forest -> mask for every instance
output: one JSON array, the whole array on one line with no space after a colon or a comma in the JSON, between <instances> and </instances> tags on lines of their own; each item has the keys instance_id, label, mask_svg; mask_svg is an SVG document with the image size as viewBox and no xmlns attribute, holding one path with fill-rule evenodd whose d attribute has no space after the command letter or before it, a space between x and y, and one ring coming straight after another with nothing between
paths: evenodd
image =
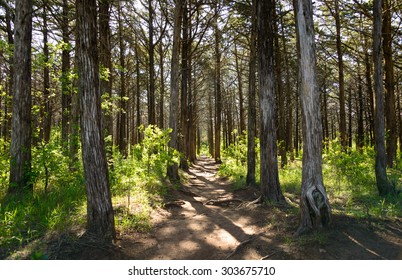
<instances>
[{"instance_id":1,"label":"forest","mask_svg":"<svg viewBox=\"0 0 402 280\"><path fill-rule=\"evenodd\" d=\"M141 0L0 0L0 259L361 259L402 259L402 0Z\"/></svg>"}]
</instances>

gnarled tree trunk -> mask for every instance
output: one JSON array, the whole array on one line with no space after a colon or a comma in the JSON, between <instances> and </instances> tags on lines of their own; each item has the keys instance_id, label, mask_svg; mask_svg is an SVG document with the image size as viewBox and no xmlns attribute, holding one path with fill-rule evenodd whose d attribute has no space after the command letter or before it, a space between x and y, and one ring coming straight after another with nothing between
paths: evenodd
<instances>
[{"instance_id":1,"label":"gnarled tree trunk","mask_svg":"<svg viewBox=\"0 0 402 280\"><path fill-rule=\"evenodd\" d=\"M300 53L301 99L303 119L303 161L302 180L300 204L301 216L300 224L296 234L299 235L309 230L319 228L326 225L330 222L330 215L331 211L325 188L323 183L322 172L322 129L319 96L316 79L316 61L314 37L313 12L311 0L298 0L297 11L298 32L300 45Z\"/></svg>"}]
</instances>

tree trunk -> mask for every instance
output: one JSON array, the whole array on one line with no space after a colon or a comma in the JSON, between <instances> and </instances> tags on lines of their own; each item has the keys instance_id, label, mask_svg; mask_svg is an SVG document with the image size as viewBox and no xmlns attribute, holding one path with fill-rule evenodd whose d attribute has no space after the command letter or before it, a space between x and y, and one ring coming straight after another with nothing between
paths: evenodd
<instances>
[{"instance_id":1,"label":"tree trunk","mask_svg":"<svg viewBox=\"0 0 402 280\"><path fill-rule=\"evenodd\" d=\"M330 221L330 207L325 188L323 184L322 171L322 126L321 119L319 95L316 78L316 61L314 35L313 13L311 0L298 0L297 12L298 32L300 47L300 61L299 65L301 80L301 99L303 119L303 159L302 180L300 204L301 215L300 224L296 234L299 235L307 231L328 225Z\"/></svg>"},{"instance_id":2,"label":"tree trunk","mask_svg":"<svg viewBox=\"0 0 402 280\"><path fill-rule=\"evenodd\" d=\"M345 94L344 83L345 85L344 78L344 71L343 56L341 36L341 26L340 19L339 4L339 0L334 0L335 10L333 14L335 19L336 29L336 44L338 60L338 64L339 86L339 95L340 117L340 137L342 148L346 148L348 144L348 137L346 132L347 130L346 125Z\"/></svg>"},{"instance_id":3,"label":"tree trunk","mask_svg":"<svg viewBox=\"0 0 402 280\"><path fill-rule=\"evenodd\" d=\"M245 130L244 109L244 97L243 90L242 71L243 73L241 66L239 62L238 54L237 45L235 45L235 57L236 69L238 86L239 102L239 128L240 134L244 132Z\"/></svg>"},{"instance_id":4,"label":"tree trunk","mask_svg":"<svg viewBox=\"0 0 402 280\"><path fill-rule=\"evenodd\" d=\"M32 0L16 0L15 3L16 8L14 26L15 30L14 37L15 41L14 48L14 60L13 64L14 70L13 79L13 102L11 127L10 176L9 193L23 193L27 191L32 192L33 188L31 177L31 163L32 159L31 148L32 135L31 120L31 108L32 104L31 87L31 53L32 31Z\"/></svg>"},{"instance_id":5,"label":"tree trunk","mask_svg":"<svg viewBox=\"0 0 402 280\"><path fill-rule=\"evenodd\" d=\"M256 164L255 139L256 133L256 73L257 53L256 49L257 41L257 0L252 0L252 7L251 5L252 13L250 47L249 70L248 102L248 114L247 155L247 171L246 182L248 186L253 186L256 182L255 174Z\"/></svg>"},{"instance_id":6,"label":"tree trunk","mask_svg":"<svg viewBox=\"0 0 402 280\"><path fill-rule=\"evenodd\" d=\"M109 184L108 171L102 132L102 125L101 98L99 86L99 70L97 44L97 13L96 0L76 0L77 16L77 42L78 72L79 80L78 89L80 97L81 109L82 113L81 118L81 129L82 155L85 175L87 199L87 234L94 237L100 241L110 243L115 239L114 217Z\"/></svg>"},{"instance_id":7,"label":"tree trunk","mask_svg":"<svg viewBox=\"0 0 402 280\"><path fill-rule=\"evenodd\" d=\"M381 45L381 39L382 21L381 23L382 11L381 0L374 0L373 17L373 51L374 73L374 83L375 105L374 119L375 141L376 158L375 161L375 169L377 186L380 195L384 196L393 193L394 189L388 180L386 170L386 154L385 147L384 102L383 74L382 61L383 55Z\"/></svg>"},{"instance_id":8,"label":"tree trunk","mask_svg":"<svg viewBox=\"0 0 402 280\"><path fill-rule=\"evenodd\" d=\"M43 117L42 121L43 127L43 136L42 140L46 143L48 143L50 139L52 114L50 98L51 98L50 93L50 80L49 57L48 34L47 4L47 1L44 1L43 5L43 53L44 57L43 76L43 103L42 107L43 113Z\"/></svg>"},{"instance_id":9,"label":"tree trunk","mask_svg":"<svg viewBox=\"0 0 402 280\"><path fill-rule=\"evenodd\" d=\"M155 94L155 68L154 63L155 57L154 30L153 22L154 20L154 9L152 5L153 4L153 0L148 0L148 9L149 17L148 21L149 31L148 45L149 65L149 82L148 105L148 124L156 125Z\"/></svg>"},{"instance_id":10,"label":"tree trunk","mask_svg":"<svg viewBox=\"0 0 402 280\"><path fill-rule=\"evenodd\" d=\"M68 153L68 148L70 128L69 124L71 116L71 106L72 98L70 74L70 59L69 28L69 9L68 0L63 0L62 23L62 32L63 44L64 44L62 52L62 64L61 69L62 73L61 82L61 88L62 94L61 98L62 112L61 120L62 132L61 131L63 145L65 152Z\"/></svg>"},{"instance_id":11,"label":"tree trunk","mask_svg":"<svg viewBox=\"0 0 402 280\"><path fill-rule=\"evenodd\" d=\"M219 16L218 7L220 0L215 5L215 20L214 24L215 48L215 149L214 156L217 163L221 163L221 137L222 115L222 106L221 85L221 49L220 51L221 43L221 36L218 24L218 20Z\"/></svg>"},{"instance_id":12,"label":"tree trunk","mask_svg":"<svg viewBox=\"0 0 402 280\"><path fill-rule=\"evenodd\" d=\"M388 136L386 140L387 158L387 166L392 168L394 164L396 158L398 133L397 130L396 111L395 106L395 92L394 71L392 47L392 28L391 24L392 20L392 13L391 0L383 0L384 9L383 16L383 50L385 66L385 109L386 129Z\"/></svg>"},{"instance_id":13,"label":"tree trunk","mask_svg":"<svg viewBox=\"0 0 402 280\"><path fill-rule=\"evenodd\" d=\"M178 113L179 107L178 100L179 102L179 91L180 69L180 52L182 19L183 9L183 0L177 0L176 3L174 15L173 47L172 49L171 66L171 75L170 90L171 94L170 99L170 105L169 126L172 130L171 137L169 145L172 149L178 150L178 123L179 117ZM167 174L171 181L179 181L178 166L176 163L173 163L167 167Z\"/></svg>"},{"instance_id":14,"label":"tree trunk","mask_svg":"<svg viewBox=\"0 0 402 280\"><path fill-rule=\"evenodd\" d=\"M267 199L275 201L283 201L284 198L280 188L278 170L277 148L276 139L276 124L275 120L276 114L275 85L274 60L274 53L273 49L274 43L274 18L275 0L258 1L257 17L258 51L259 81L260 89L260 148L260 185L263 196Z\"/></svg>"},{"instance_id":15,"label":"tree trunk","mask_svg":"<svg viewBox=\"0 0 402 280\"><path fill-rule=\"evenodd\" d=\"M99 42L100 66L103 72L108 73L107 77L104 77L100 82L100 86L101 96L106 95L111 103L112 91L112 60L111 53L112 49L111 42L110 15L110 8L111 0L99 0ZM113 112L112 108L108 108L103 112L104 122L104 133L105 137L109 136L109 135L113 136Z\"/></svg>"},{"instance_id":16,"label":"tree trunk","mask_svg":"<svg viewBox=\"0 0 402 280\"><path fill-rule=\"evenodd\" d=\"M125 44L123 38L124 34L123 33L123 25L121 16L122 10L121 5L119 1L118 14L119 46L120 52L119 56L120 68L120 92L118 117L117 134L117 142L119 149L120 153L125 157L127 156L127 104L126 81L126 58L125 51L126 53Z\"/></svg>"},{"instance_id":17,"label":"tree trunk","mask_svg":"<svg viewBox=\"0 0 402 280\"><path fill-rule=\"evenodd\" d=\"M374 95L372 83L371 67L370 58L367 48L365 51L365 78L367 89L367 97L369 101L370 107L369 114L370 120L369 118L370 128L370 145L373 146L374 144L374 137L375 139L374 132L374 110L375 112L374 105Z\"/></svg>"},{"instance_id":18,"label":"tree trunk","mask_svg":"<svg viewBox=\"0 0 402 280\"><path fill-rule=\"evenodd\" d=\"M165 87L164 68L164 56L163 43L161 40L159 43L159 54L160 62L159 60L160 74L160 78L161 82L160 89L159 110L159 119L158 124L159 128L164 129L164 105Z\"/></svg>"},{"instance_id":19,"label":"tree trunk","mask_svg":"<svg viewBox=\"0 0 402 280\"><path fill-rule=\"evenodd\" d=\"M362 78L360 72L360 64L358 64L358 104L357 109L358 114L357 117L358 121L357 128L357 148L360 152L364 146L364 127L363 118L364 110L363 105L364 107L363 100L363 91Z\"/></svg>"}]
</instances>

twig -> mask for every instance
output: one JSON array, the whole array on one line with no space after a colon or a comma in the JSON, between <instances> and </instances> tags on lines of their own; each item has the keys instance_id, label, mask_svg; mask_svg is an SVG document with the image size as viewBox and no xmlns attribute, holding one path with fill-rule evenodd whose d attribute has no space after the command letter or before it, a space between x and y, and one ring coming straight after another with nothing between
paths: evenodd
<instances>
[{"instance_id":1,"label":"twig","mask_svg":"<svg viewBox=\"0 0 402 280\"><path fill-rule=\"evenodd\" d=\"M272 253L265 256L260 259L261 260L265 260L270 258L274 255L278 253L280 251L276 251Z\"/></svg>"},{"instance_id":2,"label":"twig","mask_svg":"<svg viewBox=\"0 0 402 280\"><path fill-rule=\"evenodd\" d=\"M252 237L240 243L231 253L227 255L224 259L226 259L226 260L230 258L234 255L243 247L247 244L251 242L251 241L255 239L256 236L252 236Z\"/></svg>"}]
</instances>

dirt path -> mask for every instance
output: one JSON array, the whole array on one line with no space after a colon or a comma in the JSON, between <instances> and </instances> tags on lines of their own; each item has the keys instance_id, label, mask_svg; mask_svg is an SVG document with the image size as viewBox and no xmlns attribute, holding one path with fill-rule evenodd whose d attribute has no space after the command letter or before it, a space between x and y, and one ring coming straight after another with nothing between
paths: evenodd
<instances>
[{"instance_id":1,"label":"dirt path","mask_svg":"<svg viewBox=\"0 0 402 280\"><path fill-rule=\"evenodd\" d=\"M230 181L216 177L218 167L212 159L205 157L201 157L190 168L188 175L188 182L184 185L183 190L176 193L175 200L167 204L166 212L161 212L160 221L156 223L152 238L147 237L138 239L138 249L142 251L142 258L151 259L222 259L226 257L241 243L249 240L261 230L255 226L250 219L241 215L237 208L244 198L238 197L231 190ZM121 243L122 248L126 247Z\"/></svg>"},{"instance_id":2,"label":"dirt path","mask_svg":"<svg viewBox=\"0 0 402 280\"><path fill-rule=\"evenodd\" d=\"M329 228L300 238L293 238L298 222L298 199L296 194L285 194L290 204L286 205L248 204L258 197L257 190L250 187L234 192L229 181L216 175L218 167L213 160L206 157L200 157L187 173L187 181L182 188L171 193L171 200L167 202L164 209L156 209L153 219L154 228L151 233L119 232L117 248L99 248L85 244L60 246L60 240L57 241L59 250L57 258L66 259L152 259L161 260L184 259L188 260L195 259L205 260L210 259L402 259L402 217L391 219L355 218L344 215L342 209L334 209L333 222Z\"/></svg>"}]
</instances>

